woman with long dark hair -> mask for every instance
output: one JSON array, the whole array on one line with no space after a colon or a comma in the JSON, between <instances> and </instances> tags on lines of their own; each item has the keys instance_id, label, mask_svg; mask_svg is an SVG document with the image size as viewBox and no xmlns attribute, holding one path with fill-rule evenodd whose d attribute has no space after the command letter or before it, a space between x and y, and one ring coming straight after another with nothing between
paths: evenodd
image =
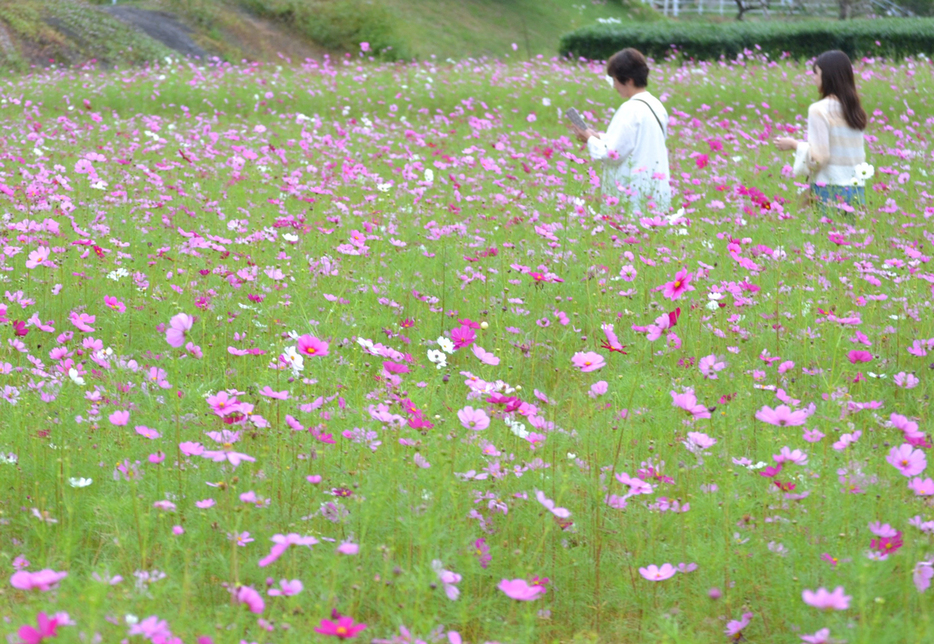
<instances>
[{"instance_id":1,"label":"woman with long dark hair","mask_svg":"<svg viewBox=\"0 0 934 644\"><path fill-rule=\"evenodd\" d=\"M775 138L775 145L780 150L796 150L795 172L809 175L812 192L817 199L823 213L829 208L842 208L852 210L852 206L865 205L864 169L866 159L863 132L869 122L857 92L851 60L841 51L827 51L818 56L813 65L814 81L822 98L808 107L807 143L786 137Z\"/></svg>"}]
</instances>

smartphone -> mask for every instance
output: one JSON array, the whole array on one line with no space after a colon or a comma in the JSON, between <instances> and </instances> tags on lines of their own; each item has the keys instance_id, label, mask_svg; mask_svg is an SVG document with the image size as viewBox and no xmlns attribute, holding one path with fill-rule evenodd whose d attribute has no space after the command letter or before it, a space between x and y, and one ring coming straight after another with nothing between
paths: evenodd
<instances>
[{"instance_id":1,"label":"smartphone","mask_svg":"<svg viewBox=\"0 0 934 644\"><path fill-rule=\"evenodd\" d=\"M580 114L576 109L572 107L566 110L565 115L571 122L575 126L583 130L587 130L587 126Z\"/></svg>"}]
</instances>

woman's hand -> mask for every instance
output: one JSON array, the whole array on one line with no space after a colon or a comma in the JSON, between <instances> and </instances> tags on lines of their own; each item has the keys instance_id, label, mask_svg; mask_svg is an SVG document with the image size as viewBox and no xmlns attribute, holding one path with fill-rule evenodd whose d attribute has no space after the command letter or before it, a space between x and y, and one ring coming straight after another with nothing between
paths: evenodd
<instances>
[{"instance_id":1,"label":"woman's hand","mask_svg":"<svg viewBox=\"0 0 934 644\"><path fill-rule=\"evenodd\" d=\"M576 126L572 124L569 124L569 127L572 131L577 139L582 143L586 143L590 137L599 137L599 134L595 131L591 129L583 129Z\"/></svg>"},{"instance_id":2,"label":"woman's hand","mask_svg":"<svg viewBox=\"0 0 934 644\"><path fill-rule=\"evenodd\" d=\"M783 151L792 150L796 150L800 142L796 140L789 137L778 137L774 139L774 143L777 149Z\"/></svg>"}]
</instances>

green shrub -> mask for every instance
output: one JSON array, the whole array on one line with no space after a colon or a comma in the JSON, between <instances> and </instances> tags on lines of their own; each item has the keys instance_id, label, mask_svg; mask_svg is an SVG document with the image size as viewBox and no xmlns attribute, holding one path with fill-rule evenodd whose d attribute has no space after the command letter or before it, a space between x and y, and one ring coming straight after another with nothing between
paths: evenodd
<instances>
[{"instance_id":1,"label":"green shrub","mask_svg":"<svg viewBox=\"0 0 934 644\"><path fill-rule=\"evenodd\" d=\"M713 24L663 23L616 26L599 25L583 28L567 34L561 38L559 50L562 55L601 60L626 47L633 47L654 58L663 58L675 52L686 58L710 60L722 57L733 58L745 51L760 50L775 58L786 55L798 58L810 58L830 49L840 49L852 57L882 55L895 58L934 53L934 19L920 18L889 18L845 21L759 22L742 22Z\"/></svg>"}]
</instances>

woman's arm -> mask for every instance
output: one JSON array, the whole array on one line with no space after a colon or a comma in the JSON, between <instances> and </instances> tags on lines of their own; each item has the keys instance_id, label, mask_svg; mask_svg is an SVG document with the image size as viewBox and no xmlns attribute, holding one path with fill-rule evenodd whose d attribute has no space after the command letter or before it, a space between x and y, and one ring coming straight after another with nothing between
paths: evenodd
<instances>
[{"instance_id":1,"label":"woman's arm","mask_svg":"<svg viewBox=\"0 0 934 644\"><path fill-rule=\"evenodd\" d=\"M807 159L807 168L815 175L829 160L830 156L829 143L830 145L829 124L826 116L815 103L810 106L808 113L808 135L809 151Z\"/></svg>"},{"instance_id":2,"label":"woman's arm","mask_svg":"<svg viewBox=\"0 0 934 644\"><path fill-rule=\"evenodd\" d=\"M632 119L633 115L628 113L625 103L614 116L608 128L607 132L599 137L592 137L587 140L588 149L594 161L602 161L616 165L621 164L632 154L635 142L636 126Z\"/></svg>"}]
</instances>

